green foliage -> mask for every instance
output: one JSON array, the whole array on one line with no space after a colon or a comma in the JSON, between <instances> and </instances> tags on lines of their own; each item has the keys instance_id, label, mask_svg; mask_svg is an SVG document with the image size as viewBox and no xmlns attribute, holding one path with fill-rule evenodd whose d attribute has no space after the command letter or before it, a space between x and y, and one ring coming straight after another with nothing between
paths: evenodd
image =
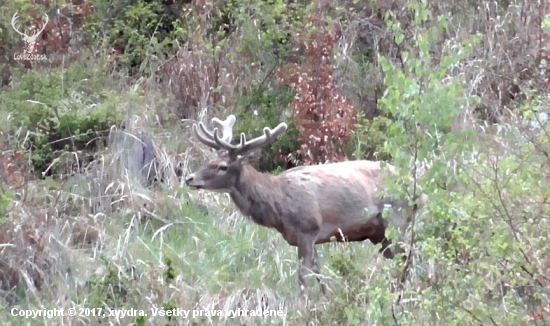
<instances>
[{"instance_id":1,"label":"green foliage","mask_svg":"<svg viewBox=\"0 0 550 326\"><path fill-rule=\"evenodd\" d=\"M75 152L96 150L104 146L103 142L108 133L111 126L120 121L125 116L120 94L103 89L104 85L103 71L92 71L93 76L80 65L74 65L66 69L53 70L45 74L34 71L30 71L25 75L10 89L5 92L0 102L4 109L10 114L12 123L6 129L19 135L20 142L19 147L28 153L36 171L44 172L53 161L62 157L67 157L67 152ZM127 98L132 99L132 94L127 94Z\"/></svg>"},{"instance_id":2,"label":"green foliage","mask_svg":"<svg viewBox=\"0 0 550 326\"><path fill-rule=\"evenodd\" d=\"M147 325L146 320L147 322L147 318L144 316L137 316L135 322L131 325L136 326L145 326Z\"/></svg>"},{"instance_id":3,"label":"green foliage","mask_svg":"<svg viewBox=\"0 0 550 326\"><path fill-rule=\"evenodd\" d=\"M149 57L154 56L161 58L175 54L180 45L178 39L188 35L180 14L162 0L148 1L143 0L135 1L121 1L114 4L110 1L96 0L94 4L95 9L90 21L86 22L85 27L92 41L103 46L109 50L114 49L121 53L119 60L122 69L126 70L133 76L140 72L144 72L143 64Z\"/></svg>"},{"instance_id":4,"label":"green foliage","mask_svg":"<svg viewBox=\"0 0 550 326\"><path fill-rule=\"evenodd\" d=\"M371 325L378 324L382 325L395 324L390 311L392 302L396 301L397 293L390 291L391 266L386 266L379 270L376 266L374 251L368 255L374 254L374 257L365 257L363 253L375 247L364 243L357 247L362 249L356 251L353 244L336 243L326 260L326 268L333 271L336 275L330 278L337 281L330 282L330 287L333 291L325 309L315 313L317 323L323 325L341 324L344 320L346 325ZM369 261L368 265L363 264L365 260Z\"/></svg>"},{"instance_id":5,"label":"green foliage","mask_svg":"<svg viewBox=\"0 0 550 326\"><path fill-rule=\"evenodd\" d=\"M243 54L243 57L234 58L237 60L245 60L255 62L261 64L279 64L296 50L291 41L290 37L301 31L303 27L305 17L311 10L311 5L307 6L298 2L288 3L282 0L256 0L244 5L238 1L236 5L233 9L234 25L241 25L244 32L240 37L242 39L237 46L237 53ZM271 57L276 59L272 62Z\"/></svg>"},{"instance_id":6,"label":"green foliage","mask_svg":"<svg viewBox=\"0 0 550 326\"><path fill-rule=\"evenodd\" d=\"M287 107L292 100L293 94L284 87L278 86L271 90L264 90L260 87L257 91L250 94L242 94L239 99L240 103L241 111L236 113L238 123L236 124L234 136L236 142L240 141L240 133L244 132L249 139L263 134L263 127L275 128L283 119L284 112L283 108ZM259 161L260 170L266 171L270 171L280 168L286 169L288 160L287 156L299 147L297 132L295 123L289 122L287 131L270 144L263 149Z\"/></svg>"},{"instance_id":7,"label":"green foliage","mask_svg":"<svg viewBox=\"0 0 550 326\"><path fill-rule=\"evenodd\" d=\"M541 26L546 33L550 33L550 14L547 14L542 22Z\"/></svg>"},{"instance_id":8,"label":"green foliage","mask_svg":"<svg viewBox=\"0 0 550 326\"><path fill-rule=\"evenodd\" d=\"M164 262L166 266L163 274L165 282L169 283L173 280L174 280L177 275L176 271L173 265L173 260L165 254L164 257Z\"/></svg>"},{"instance_id":9,"label":"green foliage","mask_svg":"<svg viewBox=\"0 0 550 326\"><path fill-rule=\"evenodd\" d=\"M93 43L109 51L114 49L121 54L118 59L121 68L128 71L133 77L140 73L149 73L147 65L152 58L168 58L175 54L183 43L190 43L184 46L202 47L206 50L221 53L230 36L239 27L246 31L241 37L236 53L243 53L247 55L231 58L235 60L246 59L253 62L263 62L266 58L257 58L262 53L270 53L279 57L284 57L294 50L288 41L288 35L292 35L299 31L304 13L305 7L299 4L286 4L283 0L267 1L255 1L246 4L239 1L217 1L211 9L212 4L208 2L168 4L164 1L123 1L113 5L110 1L96 0L94 4L95 9L90 21L86 22L85 26ZM157 67L151 67L153 71Z\"/></svg>"},{"instance_id":10,"label":"green foliage","mask_svg":"<svg viewBox=\"0 0 550 326\"><path fill-rule=\"evenodd\" d=\"M351 279L359 279L364 276L364 272L359 269L353 262L357 259L352 252L349 250L344 253L341 253L330 255L330 259L326 263L340 276L345 277Z\"/></svg>"},{"instance_id":11,"label":"green foliage","mask_svg":"<svg viewBox=\"0 0 550 326\"><path fill-rule=\"evenodd\" d=\"M287 88L277 84L274 79L277 68L299 49L291 41L293 36L303 30L304 18L311 10L313 6L300 3L287 3L281 0L272 0L266 1L260 0L245 4L236 1L231 9L234 25L240 26L243 32L236 36L239 40L234 55L230 60L254 67L264 67L262 81L250 91L245 91L238 95L237 100L241 109L237 113L238 121L235 136L239 136L240 132L245 132L247 136L254 137L260 135L266 126L274 127L283 120L283 115L291 115L286 111L294 97L294 93ZM273 143L265 147L259 159L259 166L261 171L270 171L280 168L285 169L296 162L289 163L289 155L299 148L298 133L295 123L290 121L286 132Z\"/></svg>"},{"instance_id":12,"label":"green foliage","mask_svg":"<svg viewBox=\"0 0 550 326\"><path fill-rule=\"evenodd\" d=\"M391 185L389 193L412 196L411 187L403 187L405 176L412 174L412 183L421 187L428 196L428 216L418 217L411 221L410 237L416 236L411 253L416 257L414 276L424 280L430 285L421 296L422 304L415 306L430 311L430 323L455 324L444 316L454 316L460 320L460 324L473 323L522 323L521 312L532 302L528 295L513 296L508 290L508 285L519 293L527 293L526 286L534 282L532 277L524 275L541 268L525 252L532 252L539 245L529 244L517 237L519 233L526 237L538 236L526 216L536 220L530 211L515 208L513 199L526 198L533 202L543 202L542 197L525 191L534 188L544 195L548 190L540 186L541 172L531 168L543 163L535 156L534 144L528 144L501 157L500 144L493 148L468 132L452 129L462 109L476 103L477 99L468 97L462 76L453 72L464 61L477 39L468 40L443 53L436 62L430 52L443 36L448 26L446 17L437 17L438 24L428 24L429 13L425 3L410 2L408 7L414 15L416 25L409 28L414 38L407 40L399 23L388 17L388 26L392 29L397 45L414 42L414 51L402 51L400 66L383 57L378 59L385 74L386 92L379 102L381 110L392 119L387 121L385 151L390 154L401 173ZM395 317L403 322L418 324L421 320L402 315ZM426 260L437 266L429 276ZM505 304L509 313L504 314L499 311L500 304ZM507 137L520 137L516 131L508 130ZM386 323L385 314L379 314L379 323ZM525 115L533 117L533 110L524 109ZM541 294L542 289L536 286L534 292ZM546 147L542 141L537 143L542 148ZM544 222L537 220L536 225Z\"/></svg>"},{"instance_id":13,"label":"green foliage","mask_svg":"<svg viewBox=\"0 0 550 326\"><path fill-rule=\"evenodd\" d=\"M384 143L386 142L387 138L385 131L388 124L391 123L390 119L383 116L379 116L375 117L371 120L365 118L363 114L359 112L358 123L355 131L357 135L352 144L354 146L352 154L356 159L375 159L384 161L388 161L391 157L384 147Z\"/></svg>"},{"instance_id":14,"label":"green foliage","mask_svg":"<svg viewBox=\"0 0 550 326\"><path fill-rule=\"evenodd\" d=\"M393 158L394 164L401 172L389 188L389 193L412 197L417 195L419 185L425 193L434 194L429 196L429 203L431 218L426 229L422 229L418 246L420 249L424 240L427 245L425 253L434 254L426 257L441 259L441 249L432 251L429 244L432 237L438 239L443 237L458 217L453 204L441 190L445 189L450 190L451 185L461 181L460 174L448 169L448 160L470 150L469 143L465 142L467 135L452 131L453 120L460 113L460 109L470 100L466 96L463 79L459 76L452 76L452 69L467 56L472 43L459 45L458 50L445 52L435 66L430 51L431 47L439 42L447 28L447 19L444 15L437 18L438 23L426 26L429 14L425 3L409 2L409 10L414 15L416 25L411 28L414 38L414 52L405 51L401 52L402 66L394 65L386 58L380 56L379 61L384 72L386 89L383 97L379 102L379 108L392 119L385 120L385 142L383 150ZM457 285L457 291L444 287L445 291L451 290L443 298L436 295L429 309L444 312L446 308L438 306L442 300L449 300L448 295L458 301L464 293L459 290L461 286ZM388 27L392 30L397 44L406 42L400 23L386 15ZM419 180L419 169L425 161L430 162L430 167ZM404 235L389 232L389 237L400 241L404 240ZM404 183L404 177L411 174L413 187ZM412 234L418 231L416 221L412 221ZM455 238L469 250L470 241L466 243ZM384 298L387 294L383 291L379 294ZM413 168L411 173L411 161Z\"/></svg>"},{"instance_id":15,"label":"green foliage","mask_svg":"<svg viewBox=\"0 0 550 326\"><path fill-rule=\"evenodd\" d=\"M9 221L5 218L7 208L8 208L12 201L12 198L6 194L4 190L0 188L0 226L1 226Z\"/></svg>"},{"instance_id":16,"label":"green foliage","mask_svg":"<svg viewBox=\"0 0 550 326\"><path fill-rule=\"evenodd\" d=\"M411 156L416 166L425 159L437 160L426 176L430 182L422 185L428 193L434 191L441 185L447 185L459 176L447 173L446 158L442 156L443 145L451 144L445 148L458 154L469 150L467 139L468 133L451 132L453 121L459 114L462 107L474 100L465 96L464 82L461 76L450 77L453 68L468 54L474 41L460 45L458 51L451 51L444 53L438 65L434 67L434 63L430 51L431 46L441 39L447 25L446 17L440 16L437 25L427 28L418 29L415 33L415 42L416 56L406 51L402 52L403 64L402 68L390 63L386 58L380 56L379 61L385 74L385 83L387 87L383 97L379 102L381 110L393 119L387 121L384 151L390 153L399 169L408 173ZM422 5L414 3L410 8L415 14L417 24L423 24L427 19L427 9ZM401 26L389 19L387 24L392 30L398 44L403 38ZM453 143L462 145L453 149Z\"/></svg>"},{"instance_id":17,"label":"green foliage","mask_svg":"<svg viewBox=\"0 0 550 326\"><path fill-rule=\"evenodd\" d=\"M111 262L104 260L104 262L107 268L105 275L99 275L90 279L86 284L91 293L90 297L92 301L90 303L92 308L106 308L108 307L112 309L125 307L127 301L127 297L132 288L131 281L127 274L120 270L118 266Z\"/></svg>"},{"instance_id":18,"label":"green foliage","mask_svg":"<svg viewBox=\"0 0 550 326\"><path fill-rule=\"evenodd\" d=\"M177 309L178 307L175 303L171 302L166 302L163 306L164 310L167 311L174 309ZM176 317L172 316L168 316L167 318L169 322L174 322Z\"/></svg>"}]
</instances>

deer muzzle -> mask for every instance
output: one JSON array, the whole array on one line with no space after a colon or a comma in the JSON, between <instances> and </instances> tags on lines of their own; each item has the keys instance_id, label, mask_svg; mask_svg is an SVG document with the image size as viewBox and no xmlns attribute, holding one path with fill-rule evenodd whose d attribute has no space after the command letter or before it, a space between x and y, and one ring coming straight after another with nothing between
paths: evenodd
<instances>
[{"instance_id":1,"label":"deer muzzle","mask_svg":"<svg viewBox=\"0 0 550 326\"><path fill-rule=\"evenodd\" d=\"M201 186L203 185L196 181L194 173L190 174L191 175L186 176L185 181L186 185L195 190L197 190L201 188Z\"/></svg>"}]
</instances>

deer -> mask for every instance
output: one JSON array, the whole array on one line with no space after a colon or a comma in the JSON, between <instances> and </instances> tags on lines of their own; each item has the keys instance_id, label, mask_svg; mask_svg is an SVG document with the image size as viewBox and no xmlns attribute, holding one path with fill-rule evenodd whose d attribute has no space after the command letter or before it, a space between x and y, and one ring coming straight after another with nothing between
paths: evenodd
<instances>
[{"instance_id":1,"label":"deer","mask_svg":"<svg viewBox=\"0 0 550 326\"><path fill-rule=\"evenodd\" d=\"M233 114L222 120L213 117L212 122L216 127L210 132L202 122L193 124L192 132L201 143L217 151L216 157L197 171L186 176L184 183L193 190L200 189L228 194L241 213L260 226L276 229L289 245L297 248L300 265L298 275L301 291L307 288L306 277L315 276L320 283L322 292L326 295L326 287L319 277L321 266L316 246L333 241L342 242L359 242L369 239L374 245L381 244L380 251L385 258L392 259L399 253L405 253L399 246L393 246L395 252L391 251L392 242L385 236L389 223L394 223L399 232L404 232L415 211L425 205L427 196L419 195L412 205L405 199L395 199L382 195L386 187L385 178L390 174L397 174L396 167L383 162L365 160L347 161L325 164L294 167L276 176L258 171L251 165L251 153L272 142L287 130L287 124L282 122L273 129L265 127L262 135L247 141L245 133L240 133L240 144L231 144L233 137L233 129L236 119ZM383 211L389 207L393 208L387 214Z\"/></svg>"}]
</instances>

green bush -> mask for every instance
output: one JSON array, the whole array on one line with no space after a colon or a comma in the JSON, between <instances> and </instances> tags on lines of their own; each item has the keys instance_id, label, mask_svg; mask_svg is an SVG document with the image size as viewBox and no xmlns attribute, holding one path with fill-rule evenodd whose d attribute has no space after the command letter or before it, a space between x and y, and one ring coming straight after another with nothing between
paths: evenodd
<instances>
[{"instance_id":1,"label":"green bush","mask_svg":"<svg viewBox=\"0 0 550 326\"><path fill-rule=\"evenodd\" d=\"M105 85L104 72L100 69L89 73L80 65L76 64L66 69L55 69L45 73L30 71L5 92L0 104L10 115L10 124L4 128L17 136L20 148L24 150L29 154L35 171L40 172L46 171L51 163L64 157L70 152L89 153L103 147L105 138L108 134L110 127L121 120L125 115L120 94L102 89Z\"/></svg>"},{"instance_id":2,"label":"green bush","mask_svg":"<svg viewBox=\"0 0 550 326\"><path fill-rule=\"evenodd\" d=\"M9 221L5 218L7 210L12 201L12 198L6 194L4 190L0 188L0 226L3 224L8 222Z\"/></svg>"},{"instance_id":3,"label":"green bush","mask_svg":"<svg viewBox=\"0 0 550 326\"><path fill-rule=\"evenodd\" d=\"M387 124L391 122L391 120L383 116L374 117L372 120L366 119L362 113L360 113L358 119L358 123L356 126L356 136L349 144L345 151L348 157L354 156L357 159L373 159L385 161L389 161L391 159L391 155L384 149L384 144L388 139L385 133Z\"/></svg>"},{"instance_id":4,"label":"green bush","mask_svg":"<svg viewBox=\"0 0 550 326\"><path fill-rule=\"evenodd\" d=\"M174 55L180 47L179 38L185 39L187 32L193 30L192 28L184 28L183 16L173 7L160 0L150 1L141 0L135 1L121 1L114 3L110 1L96 0L94 4L94 12L90 20L85 25L93 44L97 44L108 51L115 50L121 54L118 58L119 68L128 72L131 76L135 76L140 72L144 72L144 64L149 57L154 56L161 58Z\"/></svg>"},{"instance_id":5,"label":"green bush","mask_svg":"<svg viewBox=\"0 0 550 326\"><path fill-rule=\"evenodd\" d=\"M287 156L299 148L298 135L295 124L291 121L284 118L284 108L288 106L293 98L293 93L284 87L278 86L272 90L268 91L259 90L250 94L242 94L239 99L241 109L237 114L237 122L235 126L234 139L235 142L240 141L240 133L243 132L247 135L248 139L262 135L264 127L268 127L273 128L283 121L287 121L288 129L275 141L264 148L259 159L259 166L261 171L272 171L278 169L285 169L288 167Z\"/></svg>"}]
</instances>

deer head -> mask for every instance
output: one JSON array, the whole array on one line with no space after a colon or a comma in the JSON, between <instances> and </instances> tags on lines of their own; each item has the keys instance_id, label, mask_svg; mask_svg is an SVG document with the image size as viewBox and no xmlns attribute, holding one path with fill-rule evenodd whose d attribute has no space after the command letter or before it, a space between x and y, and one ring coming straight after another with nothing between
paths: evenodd
<instances>
[{"instance_id":1,"label":"deer head","mask_svg":"<svg viewBox=\"0 0 550 326\"><path fill-rule=\"evenodd\" d=\"M32 34L22 33L24 32L19 31L19 24L17 23L18 15L17 11L13 16L11 21L13 29L19 34L23 37L24 42L26 43L25 52L28 54L32 54L38 37L44 30L49 21L49 18L47 14L44 15L42 27L39 31L33 30Z\"/></svg>"},{"instance_id":2,"label":"deer head","mask_svg":"<svg viewBox=\"0 0 550 326\"><path fill-rule=\"evenodd\" d=\"M216 127L212 132L208 131L203 123L193 124L193 132L199 141L211 148L217 150L217 157L209 162L204 168L190 175L186 179L186 184L194 189L204 189L221 192L230 192L238 178L244 165L248 163L249 154L256 149L260 148L273 141L281 134L286 131L287 127L286 123L280 123L275 129L264 128L264 135L258 137L248 141L245 134L241 132L240 143L236 145L231 144L233 128L236 119L234 115L231 115L224 122L216 118L211 120Z\"/></svg>"}]
</instances>

